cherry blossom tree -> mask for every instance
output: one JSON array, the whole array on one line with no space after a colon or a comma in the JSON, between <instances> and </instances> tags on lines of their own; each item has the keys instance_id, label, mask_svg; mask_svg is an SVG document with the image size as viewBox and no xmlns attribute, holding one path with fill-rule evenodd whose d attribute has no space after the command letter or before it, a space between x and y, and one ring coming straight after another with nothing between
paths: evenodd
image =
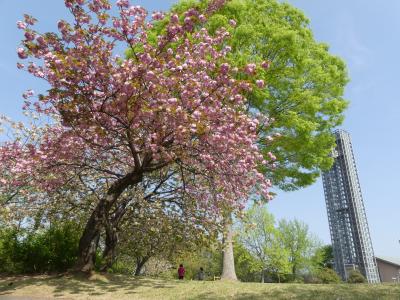
<instances>
[{"instance_id":1,"label":"cherry blossom tree","mask_svg":"<svg viewBox=\"0 0 400 300\"><path fill-rule=\"evenodd\" d=\"M211 213L218 215L222 207L229 207L233 210L243 208L250 193L268 200L270 183L257 169L261 165L268 167L270 162L263 159L257 145L257 128L268 125L268 120L255 118L247 109L246 93L260 87L261 83L257 81L257 70L262 70L262 65L249 64L242 71L230 66L226 58L231 48L225 44L230 35L223 27L212 36L204 29L193 31L194 24L201 24L225 3L220 0L212 1L203 13L192 8L181 15L175 14L168 16L166 29L155 39L148 37L147 31L155 20L166 18L159 12L154 13L149 22L146 10L138 6L131 6L127 0L117 0L118 15L111 16L111 6L107 0L65 0L65 5L74 18L72 23L62 20L58 21L58 32L41 33L33 29L37 20L28 15L16 25L24 31L25 37L17 51L20 60L32 59L26 63L19 62L16 66L49 83L51 89L35 98L33 90L29 90L23 95L25 99L24 110L36 113L50 121L40 129L40 135L9 141L0 146L1 176L0 193L16 190L32 202L39 202L43 193L52 193L78 181L98 197L80 239L78 269L84 271L93 269L101 231L106 227L112 212L121 205L131 189L140 185L156 172L173 173L162 185L174 186L173 193L185 199L193 199ZM122 59L115 52L126 46L132 51L132 58ZM246 80L235 79L234 74L239 71L247 72ZM156 191L158 184L154 182L147 187ZM30 194L28 188L33 186L37 192Z\"/></svg>"}]
</instances>

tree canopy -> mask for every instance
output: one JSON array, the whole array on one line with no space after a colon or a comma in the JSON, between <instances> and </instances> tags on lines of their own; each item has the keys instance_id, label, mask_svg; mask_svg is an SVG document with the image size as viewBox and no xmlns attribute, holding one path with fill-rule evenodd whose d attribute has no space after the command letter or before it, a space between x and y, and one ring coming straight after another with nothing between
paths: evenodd
<instances>
[{"instance_id":1,"label":"tree canopy","mask_svg":"<svg viewBox=\"0 0 400 300\"><path fill-rule=\"evenodd\" d=\"M35 29L36 18L28 15L16 24L25 34L17 53L20 60L18 67L47 82L51 88L38 96L30 89L24 93L24 111L34 119L46 120L45 125L39 127L34 121L31 126L10 122L16 138L0 145L0 189L1 215L15 207L17 219L27 217L40 221L43 216L70 215L81 209L76 218L86 223L79 243L78 268L87 272L93 268L99 243L104 243L104 258L113 257L120 227L131 230L125 221L130 217L141 222L151 249L157 235L153 230L152 221L170 235L169 224L196 212L195 220L187 219L188 232L205 232L210 223L222 221L222 213L242 210L248 198L271 199L269 178L282 189L291 190L311 184L322 169L328 168L332 161L328 155L335 142L329 131L341 122L346 103L342 96L347 77L343 62L328 52L327 46L314 40L307 20L302 13L288 5L272 0L222 0L182 1L168 15L156 11L150 18L143 8L130 5L128 0L117 0L118 13L113 15L108 0L64 0L73 19L71 23L64 20L58 22L58 32L40 32ZM122 46L129 49L127 57L123 58L115 54ZM141 209L148 215L141 217L131 211L135 212ZM138 251L144 253L149 249L143 248Z\"/></svg>"},{"instance_id":2,"label":"tree canopy","mask_svg":"<svg viewBox=\"0 0 400 300\"><path fill-rule=\"evenodd\" d=\"M270 182L259 170L260 165L270 169L273 157L265 160L257 143L259 127L268 126L268 119L249 114L246 108L248 93L264 87L256 80L267 68L267 62L250 62L240 68L233 67L227 57L232 48L226 42L229 35L226 29L216 29L211 36L206 28L194 31L224 5L226 1L212 0L203 10L189 9L181 13L165 16L159 12L154 13L148 22L146 10L138 6L131 6L127 0L117 0L118 15L110 15L111 4L106 0L66 0L65 4L73 19L72 24L62 19L58 23L58 32L42 33L34 29L37 20L28 14L17 25L24 33L24 39L17 51L20 60L18 67L47 82L51 86L47 92L36 97L31 89L24 93L25 103L24 108L50 121L43 127L28 128L18 127L23 137L2 144L0 148L0 193L7 194L16 189L20 195L32 202L51 198L43 196L56 193L72 182L80 182L96 199L90 207L90 213L80 241L78 267L85 272L93 268L100 236L105 230L108 239L114 240L113 222L125 213L131 190L141 189L143 197L157 201L175 202L183 211L187 198L206 208L210 214L219 214L221 208L241 209L251 193L269 199ZM165 30L155 38L147 33L158 20L166 21ZM122 60L115 52L120 47L131 48L132 56ZM246 74L245 78L237 78L236 73Z\"/></svg>"},{"instance_id":3,"label":"tree canopy","mask_svg":"<svg viewBox=\"0 0 400 300\"><path fill-rule=\"evenodd\" d=\"M207 25L211 32L223 26L228 28L233 38L226 42L233 48L228 58L231 64L240 67L246 64L249 60L261 63L265 61L269 66L268 71L260 73L257 79L266 84L266 88L254 90L249 95L251 109L261 112L274 120L269 127L262 128L259 133L260 143L263 147L264 157L270 157L271 151L276 158L274 171L265 169L264 172L273 179L274 184L285 190L293 190L312 184L323 170L329 169L333 161L328 155L336 142L330 131L341 123L347 103L343 98L344 88L348 80L345 64L340 58L329 53L328 45L315 41L309 25L309 21L301 11L286 3L282 3L275 0L230 0L208 20ZM205 7L209 1L183 0L173 7L173 12L186 10L190 7ZM233 28L228 27L232 19L238 25Z\"/></svg>"},{"instance_id":4,"label":"tree canopy","mask_svg":"<svg viewBox=\"0 0 400 300\"><path fill-rule=\"evenodd\" d=\"M246 216L241 226L239 233L239 240L250 253L257 259L259 266L259 270L261 273L261 281L264 282L264 277L265 271L277 274L286 274L290 272L289 252L287 247L282 242L281 233L275 225L275 220L272 214L268 212L266 208L255 205L246 211Z\"/></svg>"}]
</instances>

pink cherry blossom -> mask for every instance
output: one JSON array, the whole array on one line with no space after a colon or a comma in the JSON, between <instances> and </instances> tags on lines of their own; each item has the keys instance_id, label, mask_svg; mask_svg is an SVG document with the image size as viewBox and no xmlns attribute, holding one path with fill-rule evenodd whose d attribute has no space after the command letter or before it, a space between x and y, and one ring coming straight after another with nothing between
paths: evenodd
<instances>
[{"instance_id":1,"label":"pink cherry blossom","mask_svg":"<svg viewBox=\"0 0 400 300\"><path fill-rule=\"evenodd\" d=\"M25 50L25 49L21 47L17 49L17 53L19 58L21 59L25 59L29 56L28 55Z\"/></svg>"},{"instance_id":2,"label":"pink cherry blossom","mask_svg":"<svg viewBox=\"0 0 400 300\"><path fill-rule=\"evenodd\" d=\"M270 65L271 64L267 61L263 61L261 65L263 67L261 68L268 69L269 69Z\"/></svg>"},{"instance_id":3,"label":"pink cherry blossom","mask_svg":"<svg viewBox=\"0 0 400 300\"><path fill-rule=\"evenodd\" d=\"M27 24L21 21L19 21L17 22L17 26L19 29L23 29L23 30L27 28Z\"/></svg>"},{"instance_id":4,"label":"pink cherry blossom","mask_svg":"<svg viewBox=\"0 0 400 300\"><path fill-rule=\"evenodd\" d=\"M249 64L247 64L245 68L245 72L250 75L253 75L255 73L256 65L257 64L251 63Z\"/></svg>"},{"instance_id":5,"label":"pink cherry blossom","mask_svg":"<svg viewBox=\"0 0 400 300\"><path fill-rule=\"evenodd\" d=\"M124 7L129 7L129 1L127 0L118 0L116 3L117 6Z\"/></svg>"},{"instance_id":6,"label":"pink cherry blossom","mask_svg":"<svg viewBox=\"0 0 400 300\"><path fill-rule=\"evenodd\" d=\"M26 99L33 96L34 95L34 91L32 90L27 90L27 91L23 93L23 98Z\"/></svg>"},{"instance_id":7,"label":"pink cherry blossom","mask_svg":"<svg viewBox=\"0 0 400 300\"><path fill-rule=\"evenodd\" d=\"M230 49L224 47L229 36L227 30L219 29L212 35L198 25L224 5L225 1L213 0L203 13L194 10L172 15L165 31L154 41L148 38L146 31L149 25L147 11L140 7L131 6L127 0L117 0L117 14L113 16L107 1L88 1L67 0L66 4L72 13L73 22L59 21L57 33L47 34L25 28L26 39L17 51L20 59L32 58L25 69L34 76L43 79L50 87L47 93L35 98L32 91L25 92L24 97L29 99L24 108L52 121L42 128L14 126L27 137L22 144L19 139L0 145L0 177L8 182L7 187L0 187L0 193L17 186L21 191L26 186L33 186L38 193L28 193L34 202L43 193L53 194L74 180L98 190L99 206L109 200L112 206L119 200L123 192L144 182L154 180L156 172L173 174L169 184L174 184L173 197L189 197L212 213L218 214L223 207L229 207L233 210L242 208L251 194L258 194L268 200L271 183L259 172L259 165L272 168L263 158L258 145L257 129L260 124L256 117L245 109L248 91L261 87L260 80L255 81L256 64L248 64L245 68L247 80L240 80L235 74L238 70L229 66L227 56ZM132 49L131 57L123 59L115 56L118 49ZM100 22L96 17L107 19L111 22ZM153 18L158 21L162 15L156 13Z\"/></svg>"},{"instance_id":8,"label":"pink cherry blossom","mask_svg":"<svg viewBox=\"0 0 400 300\"><path fill-rule=\"evenodd\" d=\"M152 15L152 19L155 20L162 20L164 18L164 14L161 12L154 12Z\"/></svg>"},{"instance_id":9,"label":"pink cherry blossom","mask_svg":"<svg viewBox=\"0 0 400 300\"><path fill-rule=\"evenodd\" d=\"M35 37L33 33L28 31L26 31L24 35L27 41L31 41L35 39Z\"/></svg>"},{"instance_id":10,"label":"pink cherry blossom","mask_svg":"<svg viewBox=\"0 0 400 300\"><path fill-rule=\"evenodd\" d=\"M172 23L178 23L179 22L179 18L177 14L175 14L171 15L171 19L170 17Z\"/></svg>"},{"instance_id":11,"label":"pink cherry blossom","mask_svg":"<svg viewBox=\"0 0 400 300\"><path fill-rule=\"evenodd\" d=\"M259 88L263 88L264 86L264 80L263 80L259 79L261 80L256 80L256 84Z\"/></svg>"}]
</instances>

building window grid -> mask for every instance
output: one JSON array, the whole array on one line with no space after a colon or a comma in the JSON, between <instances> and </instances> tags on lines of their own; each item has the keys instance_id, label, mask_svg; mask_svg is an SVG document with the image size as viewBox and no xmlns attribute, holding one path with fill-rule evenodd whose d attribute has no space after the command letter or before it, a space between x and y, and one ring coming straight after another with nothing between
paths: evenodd
<instances>
[{"instance_id":1,"label":"building window grid","mask_svg":"<svg viewBox=\"0 0 400 300\"><path fill-rule=\"evenodd\" d=\"M357 170L349 137L347 133L339 132L336 134L338 138L335 162L333 168L323 174L323 181L326 204L327 204L329 226L334 248L334 253L338 256L340 252L343 258L350 259L360 264L360 269L364 270L370 282L376 282L377 274L376 266L370 257L373 256L373 252L369 234L368 224L366 220L364 207L362 197L361 188L359 184ZM344 266L340 266L340 260L334 264L338 270L344 270ZM339 214L338 210L347 212ZM353 203L350 208L347 203ZM354 217L349 217L350 212ZM339 238L342 234L343 239Z\"/></svg>"}]
</instances>

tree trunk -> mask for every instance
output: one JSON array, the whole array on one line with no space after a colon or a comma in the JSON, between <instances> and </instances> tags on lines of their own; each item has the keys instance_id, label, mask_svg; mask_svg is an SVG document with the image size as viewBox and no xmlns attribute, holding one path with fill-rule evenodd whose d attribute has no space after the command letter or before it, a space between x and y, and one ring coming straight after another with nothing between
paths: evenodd
<instances>
[{"instance_id":1,"label":"tree trunk","mask_svg":"<svg viewBox=\"0 0 400 300\"><path fill-rule=\"evenodd\" d=\"M265 283L264 271L264 267L261 272L261 283Z\"/></svg>"},{"instance_id":2,"label":"tree trunk","mask_svg":"<svg viewBox=\"0 0 400 300\"><path fill-rule=\"evenodd\" d=\"M95 268L96 258L96 250L97 250L100 237L100 233L96 231L92 234L94 234L93 239L86 243L85 247L82 252L78 259L76 270L83 272L89 272Z\"/></svg>"},{"instance_id":3,"label":"tree trunk","mask_svg":"<svg viewBox=\"0 0 400 300\"><path fill-rule=\"evenodd\" d=\"M110 210L121 194L126 188L134 184L139 183L142 179L142 174L139 174L132 172L112 184L107 192L106 197L101 199L92 213L86 225L80 240L79 242L78 259L75 269L84 272L89 272L94 269L96 256L96 252L101 231L108 221L107 219L109 215Z\"/></svg>"},{"instance_id":4,"label":"tree trunk","mask_svg":"<svg viewBox=\"0 0 400 300\"><path fill-rule=\"evenodd\" d=\"M139 276L143 267L148 260L150 258L145 257L141 259L139 258L138 257L136 267L135 274L133 275L138 276Z\"/></svg>"},{"instance_id":5,"label":"tree trunk","mask_svg":"<svg viewBox=\"0 0 400 300\"><path fill-rule=\"evenodd\" d=\"M94 269L96 256L96 252L100 235L101 228L102 224L102 208L105 201L100 201L96 208L92 213L86 225L83 233L80 239L79 244L78 260L76 266L76 270L84 272L89 272Z\"/></svg>"},{"instance_id":6,"label":"tree trunk","mask_svg":"<svg viewBox=\"0 0 400 300\"><path fill-rule=\"evenodd\" d=\"M116 249L118 242L118 234L120 230L119 225L127 210L126 209L127 206L132 199L129 197L124 199L115 210L112 217L107 217L105 221L105 236L106 234L105 243L105 248L103 252L103 258L105 262L104 266L100 270L105 271L112 266L115 260L116 254Z\"/></svg>"},{"instance_id":7,"label":"tree trunk","mask_svg":"<svg viewBox=\"0 0 400 300\"><path fill-rule=\"evenodd\" d=\"M116 255L115 252L116 252L116 248L118 241L118 236L117 232L116 227L113 226L116 225L108 222L105 226L105 247L102 255L105 262L101 269L101 271L107 271L107 269L111 268L114 263Z\"/></svg>"},{"instance_id":8,"label":"tree trunk","mask_svg":"<svg viewBox=\"0 0 400 300\"><path fill-rule=\"evenodd\" d=\"M224 246L223 253L223 269L222 271L221 280L232 280L236 281L237 277L235 271L234 257L233 248L233 237L232 218L230 214L225 218L224 225L224 231L223 248Z\"/></svg>"}]
</instances>

